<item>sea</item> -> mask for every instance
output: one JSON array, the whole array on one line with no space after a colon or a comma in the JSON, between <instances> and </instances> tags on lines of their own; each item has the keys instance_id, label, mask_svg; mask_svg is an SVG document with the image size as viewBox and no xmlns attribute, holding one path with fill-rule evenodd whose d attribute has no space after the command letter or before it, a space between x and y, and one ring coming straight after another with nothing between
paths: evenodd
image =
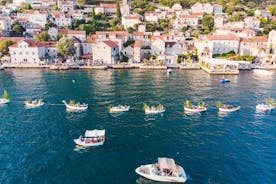
<instances>
[{"instance_id":1,"label":"sea","mask_svg":"<svg viewBox=\"0 0 276 184\"><path fill-rule=\"evenodd\" d=\"M256 112L256 105L268 98L276 98L276 73L272 76L255 76L252 71L241 71L239 75L229 75L230 83L220 84L221 75L210 75L199 70L188 71L182 70L174 70L170 75L164 70L78 70L60 71L33 69L7 69L0 72L0 93L7 89L11 99L11 103L0 106L0 183L9 184L82 184L86 183L97 184L158 184L136 174L135 169L141 165L157 162L158 157L165 157L172 158L185 169L188 184L220 184L237 183L241 184L256 183L272 184L276 182L276 109L268 112ZM85 148L77 147L73 140L84 134L85 130L106 129L106 139L103 146ZM184 112L183 105L187 99L194 104L205 102L209 110L200 114L188 114ZM62 100L74 100L78 102L90 104L88 110L84 112L67 112ZM150 105L162 104L166 109L166 113L154 115L145 115L143 108L143 103ZM226 114L219 113L216 104L217 100L223 103L242 106L239 111ZM33 109L26 108L23 102L27 99L39 99L44 98L44 106ZM129 113L109 114L109 108L113 105L131 105Z\"/></svg>"}]
</instances>

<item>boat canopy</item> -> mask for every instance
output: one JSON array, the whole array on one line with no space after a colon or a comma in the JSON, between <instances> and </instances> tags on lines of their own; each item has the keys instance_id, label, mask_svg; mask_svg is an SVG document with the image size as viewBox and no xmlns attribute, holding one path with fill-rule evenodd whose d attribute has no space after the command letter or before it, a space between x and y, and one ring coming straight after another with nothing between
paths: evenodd
<instances>
[{"instance_id":1,"label":"boat canopy","mask_svg":"<svg viewBox=\"0 0 276 184\"><path fill-rule=\"evenodd\" d=\"M95 137L104 136L105 134L105 130L100 130L94 129L96 130L86 130L85 133L85 137Z\"/></svg>"},{"instance_id":2,"label":"boat canopy","mask_svg":"<svg viewBox=\"0 0 276 184\"><path fill-rule=\"evenodd\" d=\"M174 159L168 158L158 158L158 162L160 169L176 170L176 165Z\"/></svg>"}]
</instances>

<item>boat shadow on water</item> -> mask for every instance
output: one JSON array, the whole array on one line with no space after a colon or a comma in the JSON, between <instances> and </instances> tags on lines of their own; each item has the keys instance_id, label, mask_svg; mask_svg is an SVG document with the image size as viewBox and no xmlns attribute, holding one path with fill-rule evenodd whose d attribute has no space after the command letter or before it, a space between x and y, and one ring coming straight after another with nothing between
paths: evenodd
<instances>
[{"instance_id":1,"label":"boat shadow on water","mask_svg":"<svg viewBox=\"0 0 276 184\"><path fill-rule=\"evenodd\" d=\"M146 121L154 121L158 119L159 118L164 116L164 113L159 113L157 114L145 114L144 119Z\"/></svg>"},{"instance_id":2,"label":"boat shadow on water","mask_svg":"<svg viewBox=\"0 0 276 184\"><path fill-rule=\"evenodd\" d=\"M74 121L75 120L81 119L87 116L87 111L66 111L66 119L70 121Z\"/></svg>"}]
</instances>

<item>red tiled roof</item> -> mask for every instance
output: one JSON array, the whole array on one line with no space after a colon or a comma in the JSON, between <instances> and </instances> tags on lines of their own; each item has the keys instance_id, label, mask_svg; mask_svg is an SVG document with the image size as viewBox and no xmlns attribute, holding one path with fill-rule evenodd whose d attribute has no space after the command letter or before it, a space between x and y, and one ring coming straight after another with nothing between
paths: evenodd
<instances>
[{"instance_id":1,"label":"red tiled roof","mask_svg":"<svg viewBox=\"0 0 276 184\"><path fill-rule=\"evenodd\" d=\"M109 47L114 48L118 47L117 43L114 42L110 40L107 40L102 42L104 43L109 46Z\"/></svg>"},{"instance_id":2,"label":"red tiled roof","mask_svg":"<svg viewBox=\"0 0 276 184\"><path fill-rule=\"evenodd\" d=\"M208 35L205 37L209 40L226 40L239 41L240 39L239 37L231 34L227 35Z\"/></svg>"},{"instance_id":3,"label":"red tiled roof","mask_svg":"<svg viewBox=\"0 0 276 184\"><path fill-rule=\"evenodd\" d=\"M264 36L256 36L248 38L244 38L243 37L242 42L267 42L267 38Z\"/></svg>"},{"instance_id":4,"label":"red tiled roof","mask_svg":"<svg viewBox=\"0 0 276 184\"><path fill-rule=\"evenodd\" d=\"M103 8L115 8L116 10L116 4L100 3L100 7Z\"/></svg>"}]
</instances>

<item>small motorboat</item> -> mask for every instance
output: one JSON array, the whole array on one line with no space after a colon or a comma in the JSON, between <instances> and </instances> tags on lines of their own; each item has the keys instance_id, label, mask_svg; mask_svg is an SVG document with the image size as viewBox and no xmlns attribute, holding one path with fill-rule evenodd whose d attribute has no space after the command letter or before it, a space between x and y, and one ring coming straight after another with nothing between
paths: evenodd
<instances>
[{"instance_id":1,"label":"small motorboat","mask_svg":"<svg viewBox=\"0 0 276 184\"><path fill-rule=\"evenodd\" d=\"M123 112L129 111L130 107L131 106L123 105L120 105L116 106L112 106L109 111L110 113L114 113Z\"/></svg>"},{"instance_id":2,"label":"small motorboat","mask_svg":"<svg viewBox=\"0 0 276 184\"><path fill-rule=\"evenodd\" d=\"M167 74L168 74L172 73L172 69L167 69Z\"/></svg>"},{"instance_id":3,"label":"small motorboat","mask_svg":"<svg viewBox=\"0 0 276 184\"><path fill-rule=\"evenodd\" d=\"M254 74L259 75L273 75L274 72L261 69L254 69L253 73L254 71Z\"/></svg>"},{"instance_id":4,"label":"small motorboat","mask_svg":"<svg viewBox=\"0 0 276 184\"><path fill-rule=\"evenodd\" d=\"M256 106L256 110L261 111L267 111L271 110L275 108L272 104L268 104L263 103L259 104Z\"/></svg>"},{"instance_id":5,"label":"small motorboat","mask_svg":"<svg viewBox=\"0 0 276 184\"><path fill-rule=\"evenodd\" d=\"M222 83L229 83L230 81L231 80L227 78L223 78L219 81Z\"/></svg>"},{"instance_id":6,"label":"small motorboat","mask_svg":"<svg viewBox=\"0 0 276 184\"><path fill-rule=\"evenodd\" d=\"M74 100L70 100L69 105L65 100L61 101L65 104L67 111L84 111L88 109L88 104L82 103L84 104L78 103L77 104Z\"/></svg>"},{"instance_id":7,"label":"small motorboat","mask_svg":"<svg viewBox=\"0 0 276 184\"><path fill-rule=\"evenodd\" d=\"M142 176L146 178L154 181L165 182L184 183L185 183L187 179L186 174L184 170L181 166L177 165L173 159L169 158L158 158L158 163L152 164L142 165L139 167L135 169L135 171L137 174Z\"/></svg>"},{"instance_id":8,"label":"small motorboat","mask_svg":"<svg viewBox=\"0 0 276 184\"><path fill-rule=\"evenodd\" d=\"M38 99L40 100L29 100L25 101L25 106L28 108L36 108L44 105L43 99Z\"/></svg>"},{"instance_id":9,"label":"small motorboat","mask_svg":"<svg viewBox=\"0 0 276 184\"><path fill-rule=\"evenodd\" d=\"M207 111L207 110L206 106L204 102L200 103L197 105L193 105L190 103L191 102L187 100L184 105L184 111L190 113L198 113L202 112Z\"/></svg>"},{"instance_id":10,"label":"small motorboat","mask_svg":"<svg viewBox=\"0 0 276 184\"><path fill-rule=\"evenodd\" d=\"M222 104L222 106L218 108L219 110L219 112L232 112L236 111L240 109L240 106L236 106L224 104Z\"/></svg>"},{"instance_id":11,"label":"small motorboat","mask_svg":"<svg viewBox=\"0 0 276 184\"><path fill-rule=\"evenodd\" d=\"M5 104L10 103L10 98L8 93L5 89L2 97L1 99L0 97L0 104Z\"/></svg>"},{"instance_id":12,"label":"small motorboat","mask_svg":"<svg viewBox=\"0 0 276 184\"><path fill-rule=\"evenodd\" d=\"M155 114L164 113L166 111L163 105L159 104L158 106L152 106L144 105L145 114Z\"/></svg>"},{"instance_id":13,"label":"small motorboat","mask_svg":"<svg viewBox=\"0 0 276 184\"><path fill-rule=\"evenodd\" d=\"M103 145L105 140L105 130L98 130L94 129L96 130L86 130L85 133L84 137L80 136L78 139L74 139L74 141L77 145L81 146L86 147L96 146Z\"/></svg>"},{"instance_id":14,"label":"small motorboat","mask_svg":"<svg viewBox=\"0 0 276 184\"><path fill-rule=\"evenodd\" d=\"M0 70L4 70L4 67L2 66L0 66Z\"/></svg>"}]
</instances>

